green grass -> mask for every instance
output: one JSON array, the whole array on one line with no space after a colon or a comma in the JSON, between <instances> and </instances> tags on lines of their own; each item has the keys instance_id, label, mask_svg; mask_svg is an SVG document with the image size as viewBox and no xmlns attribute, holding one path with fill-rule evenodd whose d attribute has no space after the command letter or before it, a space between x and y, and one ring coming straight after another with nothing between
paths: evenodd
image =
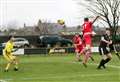
<instances>
[{"instance_id":1,"label":"green grass","mask_svg":"<svg viewBox=\"0 0 120 82\"><path fill-rule=\"evenodd\" d=\"M112 61L107 64L107 68L106 69L98 70L96 69L97 65L95 64L98 64L100 60L100 56L97 54L93 54L94 58L95 58L95 62L92 62L91 59L88 63L88 67L86 68L80 63L79 62L75 62L75 56L72 54L67 55L69 56L41 56L37 55L25 56L21 56L19 57L20 61L20 68L18 72L13 71L13 68L10 68L9 72L4 72L5 63L6 63L2 56L0 56L0 79L4 81L2 82L120 82L120 60L115 56L114 55Z\"/></svg>"}]
</instances>

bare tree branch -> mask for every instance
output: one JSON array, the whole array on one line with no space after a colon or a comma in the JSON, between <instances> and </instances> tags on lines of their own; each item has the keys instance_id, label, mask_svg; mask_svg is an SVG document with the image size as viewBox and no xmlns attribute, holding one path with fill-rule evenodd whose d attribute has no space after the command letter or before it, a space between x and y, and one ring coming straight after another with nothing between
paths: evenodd
<instances>
[{"instance_id":1,"label":"bare tree branch","mask_svg":"<svg viewBox=\"0 0 120 82\"><path fill-rule=\"evenodd\" d=\"M107 23L110 28L113 29L113 34L115 34L118 28L118 24L120 20L120 0L93 0L91 1L92 0L89 1L90 5L86 7L88 8L88 10L95 14L96 15L97 15L101 16L101 20L102 20Z\"/></svg>"}]
</instances>

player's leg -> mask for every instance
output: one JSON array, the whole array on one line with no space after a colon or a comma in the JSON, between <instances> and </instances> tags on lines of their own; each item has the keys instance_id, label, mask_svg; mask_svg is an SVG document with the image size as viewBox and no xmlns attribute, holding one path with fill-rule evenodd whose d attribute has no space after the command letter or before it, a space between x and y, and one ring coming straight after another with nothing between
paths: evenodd
<instances>
[{"instance_id":1,"label":"player's leg","mask_svg":"<svg viewBox=\"0 0 120 82\"><path fill-rule=\"evenodd\" d=\"M18 69L18 62L15 56L9 55L9 61L5 69L5 71L8 71L9 67L13 64L15 66L14 69L16 72Z\"/></svg>"},{"instance_id":2,"label":"player's leg","mask_svg":"<svg viewBox=\"0 0 120 82\"><path fill-rule=\"evenodd\" d=\"M84 57L83 64L86 68L88 66L86 64L91 56L92 52L91 54L91 48L90 44L87 44L85 48L85 49L84 53L85 51Z\"/></svg>"},{"instance_id":3,"label":"player's leg","mask_svg":"<svg viewBox=\"0 0 120 82\"><path fill-rule=\"evenodd\" d=\"M12 56L12 58L14 66L14 70L17 71L18 71L18 58L16 56Z\"/></svg>"},{"instance_id":4,"label":"player's leg","mask_svg":"<svg viewBox=\"0 0 120 82\"><path fill-rule=\"evenodd\" d=\"M15 56L9 55L9 57L6 55L4 55L5 58L8 62L5 68L5 72L7 72L12 64L16 65L15 66L14 69L16 72L18 69L18 60Z\"/></svg>"},{"instance_id":5,"label":"player's leg","mask_svg":"<svg viewBox=\"0 0 120 82\"><path fill-rule=\"evenodd\" d=\"M76 56L76 61L81 61L80 56L80 55L77 51Z\"/></svg>"},{"instance_id":6,"label":"player's leg","mask_svg":"<svg viewBox=\"0 0 120 82\"><path fill-rule=\"evenodd\" d=\"M91 55L90 58L92 61L95 61L93 57Z\"/></svg>"},{"instance_id":7,"label":"player's leg","mask_svg":"<svg viewBox=\"0 0 120 82\"><path fill-rule=\"evenodd\" d=\"M87 56L86 59L87 60L90 58L93 62L94 60L93 56L92 58L92 53L90 45L87 45L87 47L85 47L84 52L86 55Z\"/></svg>"},{"instance_id":8,"label":"player's leg","mask_svg":"<svg viewBox=\"0 0 120 82\"><path fill-rule=\"evenodd\" d=\"M81 54L79 50L80 49L75 49L76 55L76 61L81 61L81 57L80 59Z\"/></svg>"},{"instance_id":9,"label":"player's leg","mask_svg":"<svg viewBox=\"0 0 120 82\"><path fill-rule=\"evenodd\" d=\"M108 57L106 58L104 64L108 63L112 58L112 54L110 53L109 52L106 56Z\"/></svg>"},{"instance_id":10,"label":"player's leg","mask_svg":"<svg viewBox=\"0 0 120 82\"><path fill-rule=\"evenodd\" d=\"M100 67L106 68L105 65L105 61L107 58L107 56L106 55L102 55L102 58L97 68L100 69L102 68Z\"/></svg>"},{"instance_id":11,"label":"player's leg","mask_svg":"<svg viewBox=\"0 0 120 82\"><path fill-rule=\"evenodd\" d=\"M83 64L86 68L87 67L86 62L87 64L87 59L85 55L84 56Z\"/></svg>"},{"instance_id":12,"label":"player's leg","mask_svg":"<svg viewBox=\"0 0 120 82\"><path fill-rule=\"evenodd\" d=\"M8 62L6 66L4 71L7 72L8 72L9 68L11 64L11 62Z\"/></svg>"},{"instance_id":13,"label":"player's leg","mask_svg":"<svg viewBox=\"0 0 120 82\"><path fill-rule=\"evenodd\" d=\"M106 58L107 60L107 56L105 54L105 49L101 47L99 47L99 54L100 54L102 58L97 68L97 69L101 69L101 67L105 68L105 64L104 66L105 62Z\"/></svg>"},{"instance_id":14,"label":"player's leg","mask_svg":"<svg viewBox=\"0 0 120 82\"><path fill-rule=\"evenodd\" d=\"M89 58L90 57L93 62L94 60L92 56L91 46L92 44L92 37L89 35L85 37L85 53L88 55L85 55L89 57L86 57L88 60Z\"/></svg>"},{"instance_id":15,"label":"player's leg","mask_svg":"<svg viewBox=\"0 0 120 82\"><path fill-rule=\"evenodd\" d=\"M89 49L85 51L83 63L83 64L86 68L88 66L86 64L91 56L91 50Z\"/></svg>"},{"instance_id":16,"label":"player's leg","mask_svg":"<svg viewBox=\"0 0 120 82\"><path fill-rule=\"evenodd\" d=\"M3 52L3 56L8 63L7 64L5 68L5 72L7 72L8 71L10 67L12 62L11 61L9 54L6 54L4 50Z\"/></svg>"}]
</instances>

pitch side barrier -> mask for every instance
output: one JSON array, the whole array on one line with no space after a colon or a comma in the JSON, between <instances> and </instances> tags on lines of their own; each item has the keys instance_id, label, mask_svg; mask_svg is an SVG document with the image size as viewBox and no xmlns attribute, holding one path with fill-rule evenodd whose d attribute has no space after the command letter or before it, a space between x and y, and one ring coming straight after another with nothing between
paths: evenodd
<instances>
[{"instance_id":1,"label":"pitch side barrier","mask_svg":"<svg viewBox=\"0 0 120 82\"><path fill-rule=\"evenodd\" d=\"M45 55L57 53L62 54L63 54L67 53L65 54L70 53L75 53L75 51L74 47L60 47L58 48L34 48L24 49L24 54L28 55L33 54L41 54L39 55L44 54ZM92 52L94 53L98 53L99 51L98 52L98 47L92 47ZM116 49L119 53L120 49L120 44L115 44ZM22 51L21 49L20 53Z\"/></svg>"},{"instance_id":2,"label":"pitch side barrier","mask_svg":"<svg viewBox=\"0 0 120 82\"><path fill-rule=\"evenodd\" d=\"M70 53L74 53L75 51L74 47L61 47L57 48L25 48L27 49L21 48L19 49L12 54L19 55L29 55L33 54L44 55L53 54L56 53L63 54L67 53L65 54ZM93 47L92 50L94 52L98 52L98 47ZM2 55L2 50L0 51L1 53Z\"/></svg>"},{"instance_id":3,"label":"pitch side barrier","mask_svg":"<svg viewBox=\"0 0 120 82\"><path fill-rule=\"evenodd\" d=\"M45 55L57 53L63 54L66 53L74 53L75 51L74 47L60 47L58 48L35 48L31 49L33 48L28 49L24 49L24 54L29 54L27 55L32 54L47 54ZM98 47L92 47L92 52L98 52Z\"/></svg>"},{"instance_id":4,"label":"pitch side barrier","mask_svg":"<svg viewBox=\"0 0 120 82\"><path fill-rule=\"evenodd\" d=\"M68 47L70 48L66 47L61 47L59 48L35 48L31 49L33 48L28 49L24 49L24 54L30 55L31 54L45 54L46 55L56 53L62 53L60 54L67 53L74 53L75 51L73 47Z\"/></svg>"},{"instance_id":5,"label":"pitch side barrier","mask_svg":"<svg viewBox=\"0 0 120 82\"><path fill-rule=\"evenodd\" d=\"M34 55L32 54L41 55L46 55L58 53L60 54L64 54L67 53L65 54L70 53L75 53L75 51L74 47L61 47L57 48L25 48L27 49L21 48L19 49L12 54L19 55ZM92 52L98 53L98 47L92 47ZM115 44L116 49L119 53L120 49L120 44ZM2 53L2 47L0 50L0 56Z\"/></svg>"}]
</instances>

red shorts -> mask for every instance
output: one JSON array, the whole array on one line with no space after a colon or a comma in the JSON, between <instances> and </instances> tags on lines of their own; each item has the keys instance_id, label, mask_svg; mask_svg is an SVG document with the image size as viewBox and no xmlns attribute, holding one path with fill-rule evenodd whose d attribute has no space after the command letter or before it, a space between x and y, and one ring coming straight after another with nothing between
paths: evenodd
<instances>
[{"instance_id":1,"label":"red shorts","mask_svg":"<svg viewBox=\"0 0 120 82\"><path fill-rule=\"evenodd\" d=\"M92 43L92 40L91 35L87 35L83 37L85 46L88 45L90 45L91 47Z\"/></svg>"},{"instance_id":2,"label":"red shorts","mask_svg":"<svg viewBox=\"0 0 120 82\"><path fill-rule=\"evenodd\" d=\"M83 51L83 46L81 44L80 46L76 46L75 48L75 52L80 53L84 52Z\"/></svg>"}]
</instances>

